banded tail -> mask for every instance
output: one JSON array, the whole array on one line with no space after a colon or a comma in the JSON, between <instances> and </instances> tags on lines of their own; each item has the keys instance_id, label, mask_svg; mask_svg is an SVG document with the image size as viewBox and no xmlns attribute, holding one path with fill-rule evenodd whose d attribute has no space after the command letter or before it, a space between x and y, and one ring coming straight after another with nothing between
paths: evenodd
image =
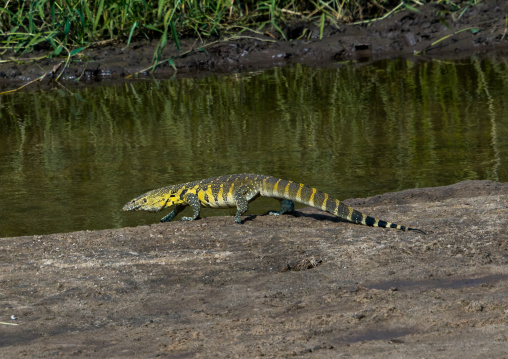
<instances>
[{"instance_id":1,"label":"banded tail","mask_svg":"<svg viewBox=\"0 0 508 359\"><path fill-rule=\"evenodd\" d=\"M346 205L339 200L330 196L326 193L320 191L315 188L304 185L304 184L268 176L262 182L261 196L263 196L289 200L298 202L329 213L353 223L369 226L387 228L392 228L404 231L415 231L426 235L426 233L419 229L412 228L378 219L364 214Z\"/></svg>"}]
</instances>

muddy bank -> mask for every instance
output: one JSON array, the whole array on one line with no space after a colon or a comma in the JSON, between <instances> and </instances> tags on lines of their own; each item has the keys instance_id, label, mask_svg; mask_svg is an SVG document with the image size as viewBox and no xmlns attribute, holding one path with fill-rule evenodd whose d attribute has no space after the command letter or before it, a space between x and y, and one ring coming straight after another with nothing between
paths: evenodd
<instances>
[{"instance_id":1,"label":"muddy bank","mask_svg":"<svg viewBox=\"0 0 508 359\"><path fill-rule=\"evenodd\" d=\"M342 222L313 209L302 209L294 216L252 216L241 226L234 224L232 217L212 217L189 223L179 222L122 229L0 239L0 322L20 324L16 326L0 324L0 357L86 356L103 357L158 357L179 358L222 357L236 358L255 357L281 358L290 357L413 357L460 358L466 350L469 357L502 357L508 355L508 184L485 181L467 181L452 186L406 191L346 202L368 214L426 230L428 235L367 227Z\"/></svg>"},{"instance_id":2,"label":"muddy bank","mask_svg":"<svg viewBox=\"0 0 508 359\"><path fill-rule=\"evenodd\" d=\"M464 12L451 12L449 7L439 4L428 4L420 8L418 13L407 10L393 14L382 20L353 25L326 26L323 33L323 39L319 41L320 33L318 25L299 20L283 29L288 41L284 41L276 30L269 30L262 34L246 32L237 37L213 39L204 44L196 39L183 39L181 52L172 44L168 45L163 54L162 59L172 58L179 74L194 74L212 71L233 71L254 70L291 63L301 63L324 66L333 66L346 61L367 61L399 57L406 57L415 61L431 58L461 59L473 56L505 56L508 49L507 27L505 18L508 11L508 2L499 0L468 7ZM13 88L47 74L44 84L64 72L60 79L77 80L84 82L103 80L118 80L137 73L142 77L150 75L146 69L151 66L154 50L159 42L155 40L134 41L127 49L125 43L112 43L82 51L80 59L75 59L65 71L60 58L18 62L0 62L0 89ZM167 78L176 72L167 62L156 69L154 78ZM31 54L15 56L13 60L45 56L44 51ZM2 60L10 59L12 54L3 54ZM414 52L425 52L415 57Z\"/></svg>"}]
</instances>

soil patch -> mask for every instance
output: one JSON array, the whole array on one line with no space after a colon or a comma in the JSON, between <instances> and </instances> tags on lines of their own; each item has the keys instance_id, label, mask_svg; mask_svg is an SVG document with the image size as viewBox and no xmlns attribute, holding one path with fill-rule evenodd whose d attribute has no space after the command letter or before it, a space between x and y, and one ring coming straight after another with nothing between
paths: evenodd
<instances>
[{"instance_id":1,"label":"soil patch","mask_svg":"<svg viewBox=\"0 0 508 359\"><path fill-rule=\"evenodd\" d=\"M365 213L428 231L429 235L361 226L343 222L316 210L307 208L285 216L253 216L242 225L235 225L232 217L211 217L192 222L178 222L119 229L0 239L0 321L20 324L16 326L0 324L0 357L30 357L59 356L196 358L204 357L252 358L321 357L412 357L461 358L466 350L469 357L503 357L508 355L508 281L508 184L485 181L467 181L452 186L413 190L347 201Z\"/></svg>"},{"instance_id":2,"label":"soil patch","mask_svg":"<svg viewBox=\"0 0 508 359\"><path fill-rule=\"evenodd\" d=\"M427 4L415 12L408 10L393 14L382 20L353 25L327 26L320 41L320 29L316 24L300 21L287 26L283 30L289 41L284 41L276 30L267 31L263 34L245 33L240 37L231 39L210 40L205 44L195 39L182 39L181 52L172 44L166 47L162 59L172 58L179 75L183 75L222 71L226 72L258 69L294 63L324 66L335 66L343 62L355 61L361 62L405 56L415 61L433 58L460 59L475 56L505 56L508 49L506 17L508 13L508 1L496 0L468 7L462 14L450 12L448 7L440 4ZM125 43L113 43L84 51L80 59L73 61L60 79L74 80L80 79L82 83L100 80L118 80L139 72L141 77L150 75L160 79L175 75L175 71L167 62L157 68L153 75L143 70L150 67L157 40L151 41L134 41L127 49ZM0 63L0 89L13 88L46 74L45 83L62 72L61 58L22 63L8 62ZM44 51L30 54L31 59L44 56ZM9 54L4 54L3 60L10 58ZM414 52L423 52L420 56L415 56Z\"/></svg>"}]
</instances>

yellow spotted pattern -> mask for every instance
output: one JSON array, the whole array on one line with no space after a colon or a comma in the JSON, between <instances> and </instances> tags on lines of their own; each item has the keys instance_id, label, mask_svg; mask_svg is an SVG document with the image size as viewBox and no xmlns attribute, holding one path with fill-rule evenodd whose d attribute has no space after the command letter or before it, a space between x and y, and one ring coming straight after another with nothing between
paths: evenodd
<instances>
[{"instance_id":1,"label":"yellow spotted pattern","mask_svg":"<svg viewBox=\"0 0 508 359\"><path fill-rule=\"evenodd\" d=\"M127 211L142 210L155 212L174 205L179 205L179 211L183 206L192 205L194 210L199 214L199 206L218 208L238 207L237 218L248 209L247 203L260 196L271 197L279 199L299 202L327 212L354 223L371 226L395 228L401 230L412 230L424 233L423 231L395 224L370 217L343 204L340 200L333 198L326 193L300 183L269 176L253 174L238 174L212 178L174 185L150 191L128 202L123 208Z\"/></svg>"}]
</instances>

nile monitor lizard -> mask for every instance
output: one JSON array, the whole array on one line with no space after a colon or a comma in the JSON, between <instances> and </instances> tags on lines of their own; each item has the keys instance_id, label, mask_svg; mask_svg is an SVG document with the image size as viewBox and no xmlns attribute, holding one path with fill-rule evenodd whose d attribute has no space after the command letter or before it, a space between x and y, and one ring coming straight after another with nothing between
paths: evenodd
<instances>
[{"instance_id":1,"label":"nile monitor lizard","mask_svg":"<svg viewBox=\"0 0 508 359\"><path fill-rule=\"evenodd\" d=\"M178 184L150 191L130 201L123 207L124 211L142 210L156 213L166 207L175 205L174 210L160 220L163 222L169 222L181 211L187 206L191 206L194 213L193 217L183 217L182 220L190 221L199 218L201 206L217 208L237 207L237 213L234 219L236 223L241 224L241 215L248 210L248 203L260 196L276 198L281 201L281 211L273 211L269 214L279 215L292 212L294 208L293 200L327 212L354 223L370 226L389 228L394 228L405 231L409 230L424 233L424 231L376 219L347 206L340 201L314 188L298 183L265 175L251 174L235 174Z\"/></svg>"}]
</instances>

